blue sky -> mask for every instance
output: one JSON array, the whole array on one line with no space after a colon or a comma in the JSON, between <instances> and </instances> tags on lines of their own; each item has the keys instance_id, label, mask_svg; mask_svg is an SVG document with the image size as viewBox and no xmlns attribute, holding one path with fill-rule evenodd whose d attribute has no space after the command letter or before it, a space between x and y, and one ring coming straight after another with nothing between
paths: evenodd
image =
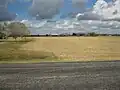
<instances>
[{"instance_id":1,"label":"blue sky","mask_svg":"<svg viewBox=\"0 0 120 90\"><path fill-rule=\"evenodd\" d=\"M8 10L13 13L17 13L19 16L19 18L28 18L29 17L28 12L29 7L32 5L32 2L20 2L20 0L16 0L18 1L8 4Z\"/></svg>"},{"instance_id":2,"label":"blue sky","mask_svg":"<svg viewBox=\"0 0 120 90\"><path fill-rule=\"evenodd\" d=\"M22 19L25 18L23 19L28 18L30 17L28 14L28 10L31 5L32 5L32 1L28 2L26 2L22 0L17 0L16 2L12 3L11 2L8 6L8 10L11 12L16 13L19 15L18 18ZM64 14L63 15L68 13L72 11L79 10L74 8L74 10L71 6L72 1L70 0L64 0L64 5L63 8L61 8L60 12L61 10L60 14ZM88 3L86 5L87 8L91 8L93 4L94 4L96 0L88 0Z\"/></svg>"}]
</instances>

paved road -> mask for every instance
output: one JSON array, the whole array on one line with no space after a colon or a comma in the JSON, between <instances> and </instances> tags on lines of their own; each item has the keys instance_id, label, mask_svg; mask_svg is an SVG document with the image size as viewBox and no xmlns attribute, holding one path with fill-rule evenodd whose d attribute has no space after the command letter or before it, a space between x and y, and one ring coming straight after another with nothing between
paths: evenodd
<instances>
[{"instance_id":1,"label":"paved road","mask_svg":"<svg viewBox=\"0 0 120 90\"><path fill-rule=\"evenodd\" d=\"M116 62L90 62L84 63L86 62L80 63L76 62L72 63L49 63L31 64L1 64L0 67L0 90L120 90L120 62L118 61L114 61Z\"/></svg>"}]
</instances>

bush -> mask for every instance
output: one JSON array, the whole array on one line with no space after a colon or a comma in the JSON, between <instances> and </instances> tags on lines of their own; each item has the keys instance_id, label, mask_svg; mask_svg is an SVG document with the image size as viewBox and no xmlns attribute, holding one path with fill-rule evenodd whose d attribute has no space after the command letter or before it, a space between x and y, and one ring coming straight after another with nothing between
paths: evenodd
<instances>
[{"instance_id":1,"label":"bush","mask_svg":"<svg viewBox=\"0 0 120 90\"><path fill-rule=\"evenodd\" d=\"M7 39L7 38L6 34L5 34L1 32L0 33L0 39Z\"/></svg>"},{"instance_id":2,"label":"bush","mask_svg":"<svg viewBox=\"0 0 120 90\"><path fill-rule=\"evenodd\" d=\"M86 35L88 36L98 36L95 32L91 32Z\"/></svg>"}]
</instances>

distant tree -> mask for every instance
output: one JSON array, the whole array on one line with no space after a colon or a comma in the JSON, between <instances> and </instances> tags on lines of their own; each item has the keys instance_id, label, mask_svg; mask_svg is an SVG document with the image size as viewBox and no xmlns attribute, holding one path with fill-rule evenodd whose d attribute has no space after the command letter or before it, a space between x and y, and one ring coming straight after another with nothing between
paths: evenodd
<instances>
[{"instance_id":1,"label":"distant tree","mask_svg":"<svg viewBox=\"0 0 120 90\"><path fill-rule=\"evenodd\" d=\"M23 37L30 34L29 30L28 29L25 25L25 24L18 22L12 22L14 23L10 23L7 27L9 29L10 33L11 36L15 39L18 37Z\"/></svg>"},{"instance_id":2,"label":"distant tree","mask_svg":"<svg viewBox=\"0 0 120 90\"><path fill-rule=\"evenodd\" d=\"M0 32L0 39L7 39L6 35L4 33Z\"/></svg>"},{"instance_id":3,"label":"distant tree","mask_svg":"<svg viewBox=\"0 0 120 90\"><path fill-rule=\"evenodd\" d=\"M75 33L73 33L72 36L77 36L77 34Z\"/></svg>"},{"instance_id":4,"label":"distant tree","mask_svg":"<svg viewBox=\"0 0 120 90\"><path fill-rule=\"evenodd\" d=\"M91 32L86 35L88 36L98 36L95 32Z\"/></svg>"},{"instance_id":5,"label":"distant tree","mask_svg":"<svg viewBox=\"0 0 120 90\"><path fill-rule=\"evenodd\" d=\"M4 26L7 27L8 25L8 23L4 22Z\"/></svg>"},{"instance_id":6,"label":"distant tree","mask_svg":"<svg viewBox=\"0 0 120 90\"><path fill-rule=\"evenodd\" d=\"M0 39L7 39L9 35L9 32L7 28L7 22L5 25L4 22L0 22Z\"/></svg>"}]
</instances>

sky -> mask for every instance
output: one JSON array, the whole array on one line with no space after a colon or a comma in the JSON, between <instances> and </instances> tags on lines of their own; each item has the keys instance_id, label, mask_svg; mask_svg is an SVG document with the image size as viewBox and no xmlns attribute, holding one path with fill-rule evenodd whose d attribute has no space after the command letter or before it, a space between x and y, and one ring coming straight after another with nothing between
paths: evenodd
<instances>
[{"instance_id":1,"label":"sky","mask_svg":"<svg viewBox=\"0 0 120 90\"><path fill-rule=\"evenodd\" d=\"M31 5L32 5L32 1L27 2L26 0L26 2L23 0L15 0L17 1L9 4L8 3L8 8L9 12L16 13L18 14L18 17L17 18L21 19L30 18L29 13L28 15L28 10ZM80 8L72 8L72 3L71 5L72 1L73 0L64 0L64 5L65 6L61 7L60 12L60 14L57 14L57 16L62 15L67 15L67 13L74 11L80 11ZM93 7L92 6L95 2L95 0L88 0L88 4L87 2L86 7L91 8L89 7Z\"/></svg>"},{"instance_id":2,"label":"sky","mask_svg":"<svg viewBox=\"0 0 120 90\"><path fill-rule=\"evenodd\" d=\"M66 30L71 30L71 32L74 30L85 30L86 32L89 30L93 31L93 30L101 32L106 32L110 33L111 32L113 33L120 32L120 0L113 0L115 1L109 0L0 0L0 21L13 21L17 19L19 21L24 23L30 27L34 28L35 31L36 29L35 34L38 30L38 33L42 31L39 30L42 29L44 33L45 33L50 30L53 30L53 34L55 29L58 30L55 32L62 32L61 30L65 31L66 33ZM46 23L46 20L41 21L40 22L41 19L56 19L60 22L53 24L54 22L51 23L51 22ZM71 19L71 18L75 18L76 19ZM38 21L36 21L36 20L40 20ZM32 19L37 19L35 20ZM79 24L80 26L77 25Z\"/></svg>"},{"instance_id":3,"label":"sky","mask_svg":"<svg viewBox=\"0 0 120 90\"><path fill-rule=\"evenodd\" d=\"M0 21L2 20L6 20L23 19L28 19L35 18L39 20L44 19L51 19L55 18L60 19L62 16L62 18L67 17L69 13L76 12L82 12L86 11L87 8L92 8L96 1L97 0L1 0L0 3ZM111 0L107 0L105 1L109 1Z\"/></svg>"},{"instance_id":4,"label":"sky","mask_svg":"<svg viewBox=\"0 0 120 90\"><path fill-rule=\"evenodd\" d=\"M28 2L25 2L20 0L16 0L15 2L8 4L8 11L13 13L17 13L18 14L18 18L22 19L23 18L29 18L28 11L29 7L32 5L32 1Z\"/></svg>"}]
</instances>

